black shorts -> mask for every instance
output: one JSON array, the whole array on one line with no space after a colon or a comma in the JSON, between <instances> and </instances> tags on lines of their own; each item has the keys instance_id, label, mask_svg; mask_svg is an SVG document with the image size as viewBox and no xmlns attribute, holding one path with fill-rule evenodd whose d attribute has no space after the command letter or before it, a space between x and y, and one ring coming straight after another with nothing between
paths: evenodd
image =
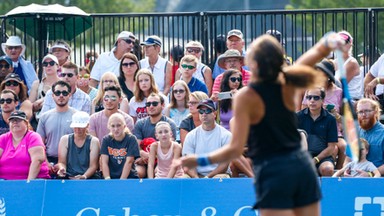
<instances>
[{"instance_id":1,"label":"black shorts","mask_svg":"<svg viewBox=\"0 0 384 216\"><path fill-rule=\"evenodd\" d=\"M258 163L254 164L256 199L256 201L254 208L271 209L288 209L302 207L316 202L321 199L321 192L319 184L319 179L317 175L316 169L309 154L299 150L292 152L270 157Z\"/></svg>"}]
</instances>

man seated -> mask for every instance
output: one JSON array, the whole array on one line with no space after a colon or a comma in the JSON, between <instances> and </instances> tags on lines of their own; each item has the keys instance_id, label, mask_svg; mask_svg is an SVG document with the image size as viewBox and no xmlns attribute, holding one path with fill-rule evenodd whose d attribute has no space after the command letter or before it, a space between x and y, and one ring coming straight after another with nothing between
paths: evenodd
<instances>
[{"instance_id":1,"label":"man seated","mask_svg":"<svg viewBox=\"0 0 384 216\"><path fill-rule=\"evenodd\" d=\"M14 71L12 60L7 56L5 55L0 57L0 83L4 80L7 75L13 72L13 69Z\"/></svg>"},{"instance_id":2,"label":"man seated","mask_svg":"<svg viewBox=\"0 0 384 216\"><path fill-rule=\"evenodd\" d=\"M182 152L183 156L192 154L196 154L200 155L204 154L208 154L220 148L229 143L231 137L231 133L223 127L217 124L215 120L217 115L215 103L210 99L202 100L197 107L199 111L199 117L202 123L202 124L191 131L187 135L184 142ZM229 178L230 174L229 163L222 163L218 164L213 164L203 167L199 166L194 169L189 169L186 173L186 177L197 178Z\"/></svg>"},{"instance_id":3,"label":"man seated","mask_svg":"<svg viewBox=\"0 0 384 216\"><path fill-rule=\"evenodd\" d=\"M0 114L0 135L5 133L9 131L9 118L11 114L15 111L16 111L16 107L19 103L19 100L17 95L14 91L7 89L5 89L1 92L0 97L0 108L1 106Z\"/></svg>"}]
</instances>

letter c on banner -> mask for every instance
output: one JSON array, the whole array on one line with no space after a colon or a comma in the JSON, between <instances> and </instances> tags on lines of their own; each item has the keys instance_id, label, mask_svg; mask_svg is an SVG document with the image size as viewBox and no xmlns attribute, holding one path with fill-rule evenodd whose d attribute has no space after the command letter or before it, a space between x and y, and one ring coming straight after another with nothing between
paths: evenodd
<instances>
[{"instance_id":1,"label":"letter c on banner","mask_svg":"<svg viewBox=\"0 0 384 216\"><path fill-rule=\"evenodd\" d=\"M75 215L78 216L82 216L82 214L86 211L90 210L95 212L97 214L94 216L99 216L100 214L100 210L99 208L97 209L90 207L86 207L88 208L84 208Z\"/></svg>"},{"instance_id":2,"label":"letter c on banner","mask_svg":"<svg viewBox=\"0 0 384 216\"><path fill-rule=\"evenodd\" d=\"M207 207L204 209L203 210L201 214L201 216L215 216L217 211L216 210L214 207ZM208 215L206 214L210 209L211 213L212 214Z\"/></svg>"},{"instance_id":3,"label":"letter c on banner","mask_svg":"<svg viewBox=\"0 0 384 216\"><path fill-rule=\"evenodd\" d=\"M252 206L244 206L240 208L235 212L234 216L240 216L240 215L242 211L242 210L247 209L253 210L255 213L255 216L256 216L260 215L258 213L258 211L254 210L253 209Z\"/></svg>"}]
</instances>

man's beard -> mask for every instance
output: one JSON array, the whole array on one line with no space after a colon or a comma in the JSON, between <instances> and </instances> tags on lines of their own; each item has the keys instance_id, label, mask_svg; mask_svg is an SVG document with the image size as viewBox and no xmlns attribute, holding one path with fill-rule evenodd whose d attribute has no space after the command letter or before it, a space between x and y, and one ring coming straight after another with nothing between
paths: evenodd
<instances>
[{"instance_id":1,"label":"man's beard","mask_svg":"<svg viewBox=\"0 0 384 216\"><path fill-rule=\"evenodd\" d=\"M365 120L365 121L359 119L358 121L361 128L365 130L368 130L372 128L376 123L376 121L374 116L370 117L372 118L366 119Z\"/></svg>"}]
</instances>

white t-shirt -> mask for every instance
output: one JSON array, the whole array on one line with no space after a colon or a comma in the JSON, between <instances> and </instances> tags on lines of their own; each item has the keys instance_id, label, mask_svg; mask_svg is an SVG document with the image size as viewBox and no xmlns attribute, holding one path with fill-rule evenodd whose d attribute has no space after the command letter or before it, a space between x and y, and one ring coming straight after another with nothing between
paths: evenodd
<instances>
[{"instance_id":1,"label":"white t-shirt","mask_svg":"<svg viewBox=\"0 0 384 216\"><path fill-rule=\"evenodd\" d=\"M140 68L144 68L148 69L153 72L152 73L155 79L155 80L160 92L164 92L165 84L165 78L167 62L169 62L167 60L161 57L159 57L158 60L154 66L153 71L149 64L149 59L147 58L140 60Z\"/></svg>"},{"instance_id":2,"label":"white t-shirt","mask_svg":"<svg viewBox=\"0 0 384 216\"><path fill-rule=\"evenodd\" d=\"M147 113L146 106L145 104L147 100L147 98L144 98L143 101L139 102L137 102L135 96L131 98L131 99L129 102L129 115L138 119L136 120L142 119L148 116ZM167 97L164 95L160 93L164 100L164 107L168 107L169 102ZM165 109L164 108L163 111L163 115L165 111Z\"/></svg>"},{"instance_id":3,"label":"white t-shirt","mask_svg":"<svg viewBox=\"0 0 384 216\"><path fill-rule=\"evenodd\" d=\"M120 60L115 57L114 52L114 50L117 48L113 48L110 52L106 52L101 54L96 61L92 69L90 77L95 80L100 81L102 75L106 72L112 72L118 77L119 77L120 65Z\"/></svg>"},{"instance_id":4,"label":"white t-shirt","mask_svg":"<svg viewBox=\"0 0 384 216\"><path fill-rule=\"evenodd\" d=\"M381 55L379 59L374 63L370 69L370 72L372 76L376 78L377 77L384 77L384 54L382 55ZM380 95L384 93L384 85L380 84L376 86L375 96L376 95Z\"/></svg>"}]
</instances>

